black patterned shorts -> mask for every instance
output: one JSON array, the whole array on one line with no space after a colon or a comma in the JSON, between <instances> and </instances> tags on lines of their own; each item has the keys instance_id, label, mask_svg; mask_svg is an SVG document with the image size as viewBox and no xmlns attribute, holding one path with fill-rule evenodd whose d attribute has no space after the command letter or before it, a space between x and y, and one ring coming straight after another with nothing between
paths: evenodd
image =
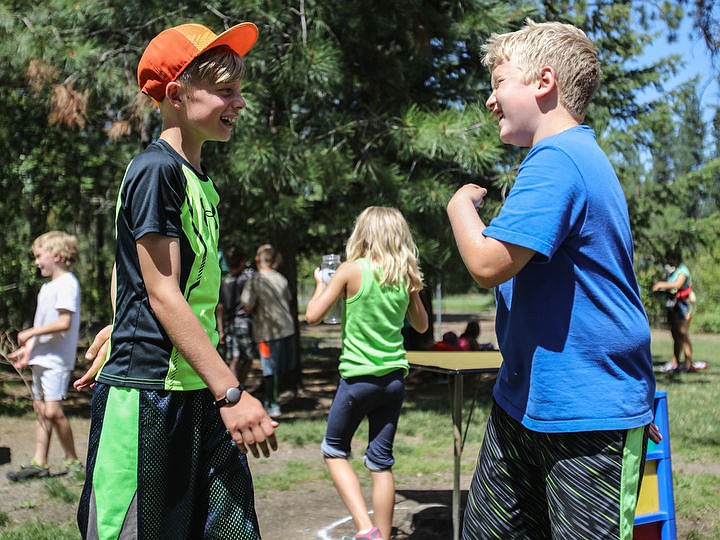
<instances>
[{"instance_id":1,"label":"black patterned shorts","mask_svg":"<svg viewBox=\"0 0 720 540\"><path fill-rule=\"evenodd\" d=\"M202 538L252 540L261 538L255 512L252 480L246 457L238 451L223 423L218 410L212 406L213 397L207 389L191 391L163 391L116 387L96 383L93 397L85 483L78 510L78 525L83 538L198 539Z\"/></svg>"},{"instance_id":2,"label":"black patterned shorts","mask_svg":"<svg viewBox=\"0 0 720 540\"><path fill-rule=\"evenodd\" d=\"M469 492L464 517L462 539L467 540L498 539L615 539L632 540L634 517L647 448L647 428L643 427L625 430L591 431L567 433L542 433L528 430L494 403Z\"/></svg>"}]
</instances>

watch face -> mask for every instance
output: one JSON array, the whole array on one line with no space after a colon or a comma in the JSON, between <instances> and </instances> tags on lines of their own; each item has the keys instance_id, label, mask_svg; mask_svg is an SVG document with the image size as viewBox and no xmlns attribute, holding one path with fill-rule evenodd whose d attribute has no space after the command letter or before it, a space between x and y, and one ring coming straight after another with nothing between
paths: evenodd
<instances>
[{"instance_id":1,"label":"watch face","mask_svg":"<svg viewBox=\"0 0 720 540\"><path fill-rule=\"evenodd\" d=\"M229 403L237 403L240 399L242 391L238 388L234 387L229 389L228 389L226 393L226 398Z\"/></svg>"}]
</instances>

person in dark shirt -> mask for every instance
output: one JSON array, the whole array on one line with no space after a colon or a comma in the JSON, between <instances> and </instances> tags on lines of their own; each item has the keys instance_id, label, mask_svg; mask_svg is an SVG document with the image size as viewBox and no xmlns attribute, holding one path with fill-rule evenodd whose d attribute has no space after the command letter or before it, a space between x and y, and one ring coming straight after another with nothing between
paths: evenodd
<instances>
[{"instance_id":1,"label":"person in dark shirt","mask_svg":"<svg viewBox=\"0 0 720 540\"><path fill-rule=\"evenodd\" d=\"M226 361L240 383L244 385L255 355L256 347L252 337L252 322L251 315L244 310L240 298L246 283L253 277L254 271L246 266L247 255L241 248L232 246L223 253L229 266L229 272L222 278L220 293L220 301L216 309L217 327L219 334L219 343L224 346L224 355Z\"/></svg>"}]
</instances>

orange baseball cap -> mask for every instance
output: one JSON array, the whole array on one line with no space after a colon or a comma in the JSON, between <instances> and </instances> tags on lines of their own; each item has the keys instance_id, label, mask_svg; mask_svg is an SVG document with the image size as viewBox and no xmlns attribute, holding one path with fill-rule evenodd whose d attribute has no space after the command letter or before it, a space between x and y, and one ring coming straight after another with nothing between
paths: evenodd
<instances>
[{"instance_id":1,"label":"orange baseball cap","mask_svg":"<svg viewBox=\"0 0 720 540\"><path fill-rule=\"evenodd\" d=\"M164 99L166 85L177 78L192 60L212 48L224 45L229 47L242 57L251 49L258 37L258 30L255 24L248 22L243 22L218 35L203 25L192 23L180 25L163 31L150 41L140 60L137 72L138 81L141 91L154 99L158 103Z\"/></svg>"}]
</instances>

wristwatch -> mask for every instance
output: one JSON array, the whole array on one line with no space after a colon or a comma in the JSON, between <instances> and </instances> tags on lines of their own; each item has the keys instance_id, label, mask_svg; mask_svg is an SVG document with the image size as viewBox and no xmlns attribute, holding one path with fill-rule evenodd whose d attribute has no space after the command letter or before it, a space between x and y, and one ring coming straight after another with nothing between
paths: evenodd
<instances>
[{"instance_id":1,"label":"wristwatch","mask_svg":"<svg viewBox=\"0 0 720 540\"><path fill-rule=\"evenodd\" d=\"M244 390L244 386L238 385L240 386L229 388L226 392L224 397L218 400L214 401L213 405L217 408L220 408L228 405L232 405L238 403Z\"/></svg>"}]
</instances>

